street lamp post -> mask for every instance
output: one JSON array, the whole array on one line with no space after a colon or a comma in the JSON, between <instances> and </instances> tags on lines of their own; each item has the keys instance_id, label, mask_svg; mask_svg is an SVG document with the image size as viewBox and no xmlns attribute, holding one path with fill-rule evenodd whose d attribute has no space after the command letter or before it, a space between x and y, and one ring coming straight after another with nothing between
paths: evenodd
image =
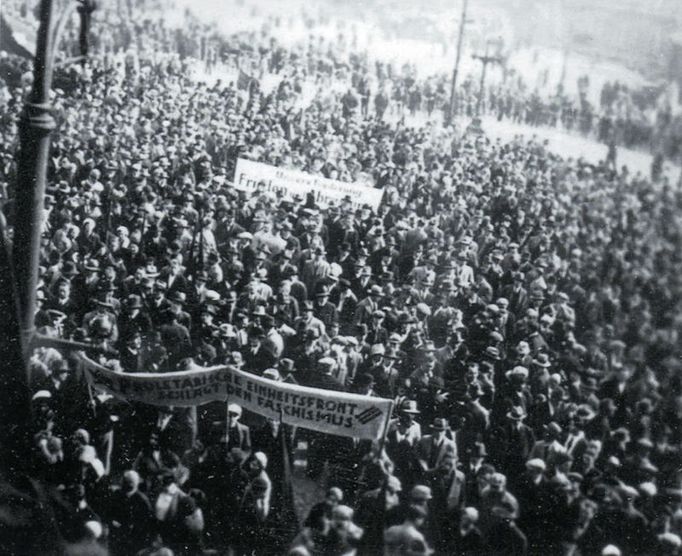
<instances>
[{"instance_id":1,"label":"street lamp post","mask_svg":"<svg viewBox=\"0 0 682 556\"><path fill-rule=\"evenodd\" d=\"M17 177L15 197L15 213L11 252L4 217L0 214L0 290L3 294L0 304L1 315L0 330L3 340L0 344L0 408L0 473L9 478L25 472L25 459L28 448L28 426L30 415L30 359L32 348L41 341L35 337L34 319L44 213L44 201L51 132L57 127L50 103L50 95L56 50L61 36L75 9L81 10L81 55L87 55L87 35L83 32L84 23L87 31L94 4L89 0L78 0L69 4L56 22L53 0L41 0L39 26L33 72L33 85L19 123L19 148L17 156Z\"/></svg>"},{"instance_id":2,"label":"street lamp post","mask_svg":"<svg viewBox=\"0 0 682 556\"><path fill-rule=\"evenodd\" d=\"M18 170L15 202L16 210L13 244L13 257L15 279L17 286L19 317L24 360L29 361L31 338L34 333L34 318L44 212L44 201L51 134L56 126L50 103L50 94L55 63L55 57L61 36L74 10L78 9L81 21L80 44L81 56L87 56L87 32L94 3L88 0L82 0L70 3L57 21L55 21L53 0L41 0L40 19L33 72L34 78L32 89L19 124L20 146L18 156Z\"/></svg>"},{"instance_id":3,"label":"street lamp post","mask_svg":"<svg viewBox=\"0 0 682 556\"><path fill-rule=\"evenodd\" d=\"M28 361L30 341L33 330L41 235L43 223L45 185L51 132L57 127L51 112L49 95L52 83L54 38L53 29L54 9L52 0L42 0L40 10L40 21L34 61L34 80L29 99L26 104L19 125L20 146L18 154L18 170L15 202L16 212L13 241L13 257L15 278L17 287L21 332L21 343L24 353L24 360Z\"/></svg>"}]
</instances>

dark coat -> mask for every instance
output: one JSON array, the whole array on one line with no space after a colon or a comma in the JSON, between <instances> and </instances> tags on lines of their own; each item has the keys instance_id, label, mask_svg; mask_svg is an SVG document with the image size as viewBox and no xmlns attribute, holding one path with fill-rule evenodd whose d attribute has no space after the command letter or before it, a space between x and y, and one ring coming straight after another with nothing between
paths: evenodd
<instances>
[{"instance_id":1,"label":"dark coat","mask_svg":"<svg viewBox=\"0 0 682 556\"><path fill-rule=\"evenodd\" d=\"M488 444L491 448L491 459L508 477L522 473L525 468L525 463L535 442L535 437L533 431L527 426L522 424L517 428L510 422L506 422L491 433L491 440Z\"/></svg>"},{"instance_id":2,"label":"dark coat","mask_svg":"<svg viewBox=\"0 0 682 556\"><path fill-rule=\"evenodd\" d=\"M500 522L492 527L487 537L487 541L488 554L498 556L525 556L527 553L528 545L527 540L524 534L514 522Z\"/></svg>"},{"instance_id":3,"label":"dark coat","mask_svg":"<svg viewBox=\"0 0 682 556\"><path fill-rule=\"evenodd\" d=\"M268 368L274 366L275 360L271 353L261 345L258 349L255 354L251 350L248 346L244 349L242 353L244 360L244 366L245 370L258 374L260 374Z\"/></svg>"},{"instance_id":4,"label":"dark coat","mask_svg":"<svg viewBox=\"0 0 682 556\"><path fill-rule=\"evenodd\" d=\"M129 496L122 491L117 491L112 494L108 507L110 511L107 517L110 524L111 536L115 539L114 545L118 547L120 554L128 554L135 553L147 546L154 533L155 524L151 505L146 495L138 491ZM116 526L113 521L118 522Z\"/></svg>"}]
</instances>

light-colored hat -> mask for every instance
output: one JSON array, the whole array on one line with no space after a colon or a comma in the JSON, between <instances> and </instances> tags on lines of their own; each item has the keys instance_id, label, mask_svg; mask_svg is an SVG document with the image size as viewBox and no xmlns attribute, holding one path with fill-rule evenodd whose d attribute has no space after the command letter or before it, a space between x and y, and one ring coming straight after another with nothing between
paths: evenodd
<instances>
[{"instance_id":1,"label":"light-colored hat","mask_svg":"<svg viewBox=\"0 0 682 556\"><path fill-rule=\"evenodd\" d=\"M517 353L518 353L523 356L523 355L527 355L531 352L529 344L525 341L521 341L517 344L516 349Z\"/></svg>"},{"instance_id":2,"label":"light-colored hat","mask_svg":"<svg viewBox=\"0 0 682 556\"><path fill-rule=\"evenodd\" d=\"M52 398L52 394L47 390L39 390L33 395L31 399L32 401L36 401L42 399L50 399Z\"/></svg>"},{"instance_id":3,"label":"light-colored hat","mask_svg":"<svg viewBox=\"0 0 682 556\"><path fill-rule=\"evenodd\" d=\"M528 469L534 469L539 470L544 472L546 469L546 465L544 461L542 459L538 458L534 458L529 460L525 464Z\"/></svg>"},{"instance_id":4,"label":"light-colored hat","mask_svg":"<svg viewBox=\"0 0 682 556\"><path fill-rule=\"evenodd\" d=\"M661 534L657 536L659 543L668 546L678 549L682 546L682 539L678 535L671 532L667 532Z\"/></svg>"},{"instance_id":5,"label":"light-colored hat","mask_svg":"<svg viewBox=\"0 0 682 556\"><path fill-rule=\"evenodd\" d=\"M474 507L468 507L464 508L463 513L469 520L473 522L477 522L479 519L479 514L478 510Z\"/></svg>"},{"instance_id":6,"label":"light-colored hat","mask_svg":"<svg viewBox=\"0 0 682 556\"><path fill-rule=\"evenodd\" d=\"M375 344L371 346L370 351L370 356L379 355L384 355L385 353L385 347L381 344Z\"/></svg>"},{"instance_id":7,"label":"light-colored hat","mask_svg":"<svg viewBox=\"0 0 682 556\"><path fill-rule=\"evenodd\" d=\"M332 517L350 520L354 519L353 518L354 512L352 508L348 506L344 505L338 505L333 508L332 513Z\"/></svg>"},{"instance_id":8,"label":"light-colored hat","mask_svg":"<svg viewBox=\"0 0 682 556\"><path fill-rule=\"evenodd\" d=\"M322 358L318 360L318 365L325 366L333 367L336 365L336 361L333 358L329 357L322 357Z\"/></svg>"},{"instance_id":9,"label":"light-colored hat","mask_svg":"<svg viewBox=\"0 0 682 556\"><path fill-rule=\"evenodd\" d=\"M219 293L213 290L207 290L204 292L205 298L205 300L209 302L214 302L218 301L222 298L221 297Z\"/></svg>"},{"instance_id":10,"label":"light-colored hat","mask_svg":"<svg viewBox=\"0 0 682 556\"><path fill-rule=\"evenodd\" d=\"M266 369L263 373L263 377L272 380L276 381L280 381L281 380L281 376L278 370L273 368L268 368L270 369Z\"/></svg>"},{"instance_id":11,"label":"light-colored hat","mask_svg":"<svg viewBox=\"0 0 682 556\"><path fill-rule=\"evenodd\" d=\"M242 414L242 407L235 403L229 403L227 409L228 413L235 413L239 416L243 415Z\"/></svg>"},{"instance_id":12,"label":"light-colored hat","mask_svg":"<svg viewBox=\"0 0 682 556\"><path fill-rule=\"evenodd\" d=\"M431 488L425 485L416 485L411 489L409 497L411 501L425 501L433 499Z\"/></svg>"},{"instance_id":13,"label":"light-colored hat","mask_svg":"<svg viewBox=\"0 0 682 556\"><path fill-rule=\"evenodd\" d=\"M528 378L529 373L527 368L522 366L516 366L511 370L506 372L505 375L508 379L515 378L519 378L525 380Z\"/></svg>"},{"instance_id":14,"label":"light-colored hat","mask_svg":"<svg viewBox=\"0 0 682 556\"><path fill-rule=\"evenodd\" d=\"M659 492L654 482L644 482L637 486L640 493L645 495L649 497L654 497Z\"/></svg>"},{"instance_id":15,"label":"light-colored hat","mask_svg":"<svg viewBox=\"0 0 682 556\"><path fill-rule=\"evenodd\" d=\"M94 520L90 520L84 523L85 528L93 539L99 539L103 533L103 529L102 524L98 521Z\"/></svg>"}]
</instances>

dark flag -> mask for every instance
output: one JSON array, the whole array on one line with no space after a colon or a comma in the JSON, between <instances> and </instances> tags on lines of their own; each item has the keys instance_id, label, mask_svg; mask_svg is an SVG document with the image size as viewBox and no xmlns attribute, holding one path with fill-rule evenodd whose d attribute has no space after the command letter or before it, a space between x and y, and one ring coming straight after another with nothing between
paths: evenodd
<instances>
[{"instance_id":1,"label":"dark flag","mask_svg":"<svg viewBox=\"0 0 682 556\"><path fill-rule=\"evenodd\" d=\"M297 517L295 507L291 463L292 448L291 443L292 436L290 427L281 422L277 436L281 446L282 466L283 476L272 502L273 519L268 536L271 542L267 554L281 554L286 553L289 545L300 529L300 524Z\"/></svg>"}]
</instances>

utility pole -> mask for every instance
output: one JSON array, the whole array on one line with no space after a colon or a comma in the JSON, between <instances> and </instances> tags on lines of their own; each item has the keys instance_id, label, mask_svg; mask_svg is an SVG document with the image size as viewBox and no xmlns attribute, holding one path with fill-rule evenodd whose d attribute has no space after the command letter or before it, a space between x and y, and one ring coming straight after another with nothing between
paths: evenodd
<instances>
[{"instance_id":1,"label":"utility pole","mask_svg":"<svg viewBox=\"0 0 682 556\"><path fill-rule=\"evenodd\" d=\"M466 15L468 0L463 0L461 17L460 20L456 52L455 63L451 83L451 87L449 103L446 118L446 126L453 122L455 112L456 86L459 66L466 19Z\"/></svg>"},{"instance_id":2,"label":"utility pole","mask_svg":"<svg viewBox=\"0 0 682 556\"><path fill-rule=\"evenodd\" d=\"M485 92L485 82L487 66L491 63L502 63L503 58L499 56L493 56L489 55L489 48L492 41L486 41L486 48L484 56L474 55L472 57L482 62L482 68L479 89L479 93L476 106L476 115L480 116L481 105Z\"/></svg>"}]
</instances>

